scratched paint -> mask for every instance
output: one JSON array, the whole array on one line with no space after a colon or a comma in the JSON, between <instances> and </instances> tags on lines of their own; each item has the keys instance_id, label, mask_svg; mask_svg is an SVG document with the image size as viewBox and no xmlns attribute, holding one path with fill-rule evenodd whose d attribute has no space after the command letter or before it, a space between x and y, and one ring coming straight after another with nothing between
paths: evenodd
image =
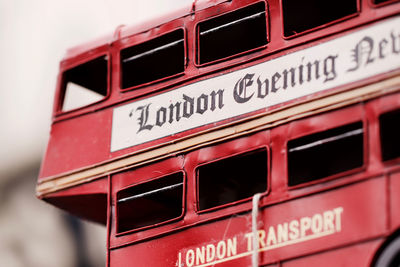
<instances>
[{"instance_id":1,"label":"scratched paint","mask_svg":"<svg viewBox=\"0 0 400 267\"><path fill-rule=\"evenodd\" d=\"M342 216L344 212L343 207L338 207L318 213L316 213L310 216L306 216L286 222L268 226L263 229L259 229L256 233L248 232L243 235L238 235L222 240L187 249L181 250L178 254L177 266L182 267L201 267L212 266L216 264L231 261L243 257L250 256L253 252L253 240L258 234L259 248L258 252L262 252L271 250L304 242L311 240L325 237L342 231ZM244 242L237 240L244 237ZM239 244L246 244L244 247Z\"/></svg>"}]
</instances>

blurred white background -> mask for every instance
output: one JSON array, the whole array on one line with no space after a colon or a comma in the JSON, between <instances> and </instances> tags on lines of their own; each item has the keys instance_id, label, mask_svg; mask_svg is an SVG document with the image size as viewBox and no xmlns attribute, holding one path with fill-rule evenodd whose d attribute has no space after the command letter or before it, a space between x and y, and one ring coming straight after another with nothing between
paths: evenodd
<instances>
[{"instance_id":1,"label":"blurred white background","mask_svg":"<svg viewBox=\"0 0 400 267\"><path fill-rule=\"evenodd\" d=\"M117 26L123 24L129 25L143 22L184 5L190 5L192 0L149 0L145 1L135 0L34 0L0 0L0 150L0 266L12 267L16 266L33 267L60 266L104 266L105 259L106 233L105 228L93 224L83 223L36 199L34 189L41 158L44 153L50 128L53 99L59 62L68 48L114 31ZM77 249L77 242L85 248L83 252Z\"/></svg>"}]
</instances>

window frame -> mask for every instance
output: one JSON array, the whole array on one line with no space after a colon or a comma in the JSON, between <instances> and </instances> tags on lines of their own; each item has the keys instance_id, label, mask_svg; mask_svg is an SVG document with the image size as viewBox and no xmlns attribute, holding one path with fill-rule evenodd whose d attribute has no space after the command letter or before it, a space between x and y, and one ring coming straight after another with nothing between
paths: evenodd
<instances>
[{"instance_id":1,"label":"window frame","mask_svg":"<svg viewBox=\"0 0 400 267\"><path fill-rule=\"evenodd\" d=\"M214 158L196 165L194 169L195 183L194 181L195 191L195 212L198 214L202 214L220 210L231 207L251 201L253 197L249 197L231 202L224 204L201 210L199 206L200 201L199 200L200 195L199 192L199 180L198 169L202 166L217 162L222 160L239 156L245 154L257 151L258 150L265 150L267 155L267 174L265 182L267 186L265 191L260 193L261 197L265 197L270 193L271 187L270 175L271 169L270 170L271 162L271 155L270 151L269 144L266 144L248 148L229 154L229 153L223 156ZM227 145L233 145L232 142L228 142ZM213 148L218 149L218 145ZM251 138L249 137L243 137L246 138Z\"/></svg>"},{"instance_id":2,"label":"window frame","mask_svg":"<svg viewBox=\"0 0 400 267\"><path fill-rule=\"evenodd\" d=\"M182 169L177 171L171 172L140 181L141 182L134 183L123 187L119 189L115 192L114 202L115 210L115 215L113 221L115 225L114 229L116 238L118 237L146 230L159 227L167 224L181 220L185 215L186 211L187 187L187 179L186 174ZM117 197L120 192L130 188L163 178L172 175L177 174L182 173L183 182L182 195L182 212L179 217L174 218L161 222L150 225L140 227L124 231L118 232L118 224L119 226L118 217L118 209L117 207L118 203L118 199Z\"/></svg>"},{"instance_id":3,"label":"window frame","mask_svg":"<svg viewBox=\"0 0 400 267\"><path fill-rule=\"evenodd\" d=\"M98 108L94 106L98 106L109 99L111 94L111 84L112 62L112 58L111 53L108 46L95 49L87 52L81 56L77 58L73 58L67 61L62 61L60 65L60 70L57 81L57 91L55 97L56 104L54 106L54 113L56 117L63 115L74 113L79 113L79 114L87 112L89 109ZM63 112L63 107L64 99L66 92L67 84L65 81L65 74L66 72L82 65L89 62L97 59L102 57L106 57L107 61L107 92L105 96L101 99L92 103L76 108L64 111Z\"/></svg>"},{"instance_id":4,"label":"window frame","mask_svg":"<svg viewBox=\"0 0 400 267\"><path fill-rule=\"evenodd\" d=\"M384 160L383 155L383 143L380 141L382 140L381 133L382 128L381 127L381 119L380 121L381 116L389 113L396 112L396 111L400 113L400 107L398 106L393 106L395 107L391 107L391 109L381 111L377 116L377 124L379 129L379 133L377 142L379 147L379 151L380 161L385 165L390 165L400 162L400 156L393 158Z\"/></svg>"},{"instance_id":5,"label":"window frame","mask_svg":"<svg viewBox=\"0 0 400 267\"><path fill-rule=\"evenodd\" d=\"M374 8L378 8L388 5L393 4L397 2L399 1L397 0L391 0L384 2L376 4L375 5L374 0L369 0L369 4Z\"/></svg>"},{"instance_id":6,"label":"window frame","mask_svg":"<svg viewBox=\"0 0 400 267\"><path fill-rule=\"evenodd\" d=\"M141 39L139 34L135 34L122 39L117 41L122 44L118 48L116 61L118 62L118 80L117 84L120 92L125 92L134 91L141 88L168 80L185 75L188 64L188 46L187 29L183 26L180 26L152 35L149 37ZM143 44L154 40L161 37L178 31L183 31L184 51L184 58L183 71L172 75L155 80L125 88L122 87L123 79L122 75L121 52L123 50L128 49L134 46Z\"/></svg>"},{"instance_id":7,"label":"window frame","mask_svg":"<svg viewBox=\"0 0 400 267\"><path fill-rule=\"evenodd\" d=\"M391 160L383 161L382 152L382 148L380 140L380 116L383 114L394 111L400 108L400 93L398 90L394 90L394 91L386 93L370 100L365 103L365 108L368 119L371 122L370 127L370 131L369 141L370 145L371 157L370 156L371 163L385 169L396 169L399 167L395 165L400 163L400 157Z\"/></svg>"},{"instance_id":8,"label":"window frame","mask_svg":"<svg viewBox=\"0 0 400 267\"><path fill-rule=\"evenodd\" d=\"M362 104L356 104L358 105L343 108L305 118L299 121L291 122L288 128L294 128L301 133L289 134L287 135L284 143L285 145L285 173L286 171L285 180L286 187L289 191L307 187L318 184L322 184L329 181L363 172L367 169L369 158L369 125L364 110L365 109ZM362 166L334 174L314 180L298 184L293 186L289 185L289 170L288 159L289 155L288 150L288 142L300 138L351 124L361 122L363 131L363 162ZM321 124L314 123L316 121L325 123Z\"/></svg>"},{"instance_id":9,"label":"window frame","mask_svg":"<svg viewBox=\"0 0 400 267\"><path fill-rule=\"evenodd\" d=\"M193 63L195 67L199 68L208 66L225 61L228 61L241 56L257 51L267 48L267 47L270 42L270 32L269 17L270 17L268 1L261 0L256 2L250 3L240 7L239 9L235 9L225 12L221 13L217 13L216 15L205 18L197 21L193 28L194 34L195 35L193 39L194 41L194 58ZM241 9L246 8L250 6L260 4L258 3L263 3L265 7L265 16L266 22L265 20L266 44L261 46L229 56L211 61L204 63L200 63L200 38L199 24L229 14L236 12Z\"/></svg>"},{"instance_id":10,"label":"window frame","mask_svg":"<svg viewBox=\"0 0 400 267\"><path fill-rule=\"evenodd\" d=\"M292 39L317 31L321 29L326 28L350 19L360 16L361 12L361 1L363 0L356 0L357 2L357 12L338 19L332 21L304 31L294 34L290 36L285 36L284 24L285 24L284 20L283 9L283 1L285 0L279 0L279 6L281 30L281 38L285 40L289 40Z\"/></svg>"}]
</instances>

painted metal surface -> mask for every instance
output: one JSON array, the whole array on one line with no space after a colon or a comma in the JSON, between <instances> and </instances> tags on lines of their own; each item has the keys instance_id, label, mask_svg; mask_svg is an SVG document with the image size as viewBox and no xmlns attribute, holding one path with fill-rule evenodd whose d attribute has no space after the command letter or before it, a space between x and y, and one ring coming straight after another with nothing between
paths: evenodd
<instances>
[{"instance_id":1,"label":"painted metal surface","mask_svg":"<svg viewBox=\"0 0 400 267\"><path fill-rule=\"evenodd\" d=\"M390 201L391 205L390 206L390 227L393 229L399 229L400 227L399 209L400 207L400 173L398 172L397 172L390 175L390 180L389 188L391 200Z\"/></svg>"},{"instance_id":2,"label":"painted metal surface","mask_svg":"<svg viewBox=\"0 0 400 267\"><path fill-rule=\"evenodd\" d=\"M267 12L268 46L221 61L201 66L196 64L197 51L196 28L199 22L256 2L252 0L240 1L200 1L191 6L146 25L119 28L114 35L71 49L61 63L50 138L37 184L47 186L38 194L46 201L75 214L107 225L108 239L108 266L177 266L181 267L220 266L252 266L253 240L257 236L259 247L257 254L261 266L318 266L322 265L369 266L385 240L400 228L400 159L382 162L379 138L379 114L400 108L399 60L400 48L399 16L400 4L394 1L386 5L374 5L368 0L359 0L360 13L344 21L331 23L289 39L283 37L281 9L281 0L266 1ZM321 59L321 78L311 93L302 91L273 102L243 109L233 106L221 117L212 116L201 119L189 127L171 123L171 129L156 136L147 135L141 140L128 140L132 131L134 137L138 130L127 125L138 121L118 121L121 109L137 110L136 103L145 106L139 114L146 115L145 104L151 100L163 100L156 105L160 109L163 101L173 105L173 97L194 92L193 88L200 85L207 87L207 92L199 90L196 102L204 105L205 97L200 99L201 93L206 94L211 107L222 109L227 103L227 94L223 98L212 88L221 89L225 84L243 81L239 97L249 97L257 88L250 88L250 79L231 78L249 71L265 73L282 61L281 73L272 71L266 76L275 81L269 89L277 89L278 75L288 74L293 59L296 69L305 55L313 59L322 53L327 56ZM364 142L364 159L361 167L296 186L288 186L287 141L357 121L363 122ZM266 149L268 156L267 190L262 193L258 210L252 210L252 197L242 199L205 210L199 210L197 167L201 165L260 148ZM176 172L184 172L183 215L170 221L121 233L117 231L117 193L122 190ZM120 50L179 28L185 29L187 59L185 73L155 83L120 90ZM100 55L107 55L110 59L108 78L108 93L102 101L68 112L61 111L63 72ZM345 51L334 51L336 44L345 44L354 37L349 45L346 58L361 73L325 87L339 72L335 56ZM256 212L258 233L252 231L252 215ZM175 149L177 142L190 142ZM63 181L75 176L79 178L67 183ZM247 123L254 123L251 129L243 126ZM134 163L126 159L137 156ZM279 122L274 116L280 112ZM126 132L120 136L121 126ZM324 100L330 105L324 109ZM377 70L373 66L372 62L379 65ZM315 49L325 50L318 54ZM257 120L266 119L262 124ZM294 109L308 105L303 109Z\"/></svg>"},{"instance_id":3,"label":"painted metal surface","mask_svg":"<svg viewBox=\"0 0 400 267\"><path fill-rule=\"evenodd\" d=\"M299 259L284 262L281 266L288 267L325 266L329 267L332 266L342 266L347 267L354 266L355 263L360 266L369 266L372 259L374 253L380 244L381 240L373 240L375 241L364 242L353 246L341 248L313 255Z\"/></svg>"},{"instance_id":4,"label":"painted metal surface","mask_svg":"<svg viewBox=\"0 0 400 267\"><path fill-rule=\"evenodd\" d=\"M344 253L336 262L346 265L354 264L354 257L349 260L345 251L357 251L362 247L368 248L368 257L359 257L361 266L365 266L372 261L373 253L382 242L377 239L397 229L399 224L389 223L389 220L399 220L396 211L399 186L388 185L398 180L389 179L381 165L377 167L374 162L377 152L376 139L366 145L367 154L365 166L356 172L345 173L307 184L292 189L288 187L286 178L286 154L284 148L287 140L302 135L358 120L365 120L366 106L360 105L312 117L279 127L253 135L195 151L174 159L137 169L130 179L113 179L112 198L119 189L135 183L137 177L143 178L150 173L160 172L166 173L183 168L187 174L186 208L185 217L169 225L123 235L116 235L112 227L110 238L110 266L119 266L123 262L133 264L150 264L158 267L158 255L160 261L187 266L251 266L252 241L253 235L251 228L251 200L234 203L203 213L198 212L196 207L196 167L200 164L265 145L269 146L272 158L268 189L261 200L259 222L260 264L268 264L276 262L295 264L297 258L301 259L299 264L310 262L320 262L338 253ZM377 109L381 103L394 98L390 96L367 103L367 107ZM148 258L138 257L150 249L156 253ZM367 121L366 125L373 125L377 121ZM392 163L391 168L398 169L398 164ZM170 164L178 158L180 163ZM344 246L348 249L336 249ZM389 195L386 188L391 188ZM385 207L392 207L391 212ZM370 133L370 127L365 130ZM124 177L130 176L125 172Z\"/></svg>"},{"instance_id":5,"label":"painted metal surface","mask_svg":"<svg viewBox=\"0 0 400 267\"><path fill-rule=\"evenodd\" d=\"M400 17L396 17L364 29L318 45L243 69L178 88L171 91L118 107L113 110L113 119L111 145L111 152L141 144L205 126L240 117L250 113L262 110L271 110L274 106L313 94L370 77L381 73L385 73L399 68L400 64L395 51L390 49L373 49L385 40L385 45L393 46L398 39L390 37L392 33L396 34L397 25L400 24Z\"/></svg>"},{"instance_id":6,"label":"painted metal surface","mask_svg":"<svg viewBox=\"0 0 400 267\"><path fill-rule=\"evenodd\" d=\"M111 153L104 148L109 146L111 135L111 120L110 115L111 107L129 101L135 101L145 98L150 93L157 95L163 92L173 90L179 86L210 78L272 59L305 48L297 46L307 41L306 47L321 43L321 34L314 33L291 40L283 41L281 36L272 37L281 30L281 22L270 23L271 39L266 49L235 58L225 63L214 64L210 66L199 68L192 66L193 62L189 59L184 75L174 79L122 93L120 93L120 80L119 51L124 48L144 41L176 28L186 26L187 34L188 59L196 58L195 40L195 22L214 16L217 12L227 11L250 2L246 1L242 3L235 2L231 4L221 3L218 8L202 10L197 13L194 21L187 16L165 23L162 27L140 34L115 40L112 46L99 43L97 48L64 60L60 66L60 72L103 54L108 51L113 59L111 64L109 96L99 103L70 112L60 113L59 109L60 103L62 79L60 75L55 104L55 115L48 147L38 181L53 178L85 168L140 151L147 148L174 141L178 138L183 138L196 132L209 130L215 124L211 124L192 130L188 130L184 135L178 134ZM357 25L366 23L371 20L368 16L369 12L373 13L376 19L390 15L395 14L397 6L378 10L367 8L357 17L350 21L327 28L322 32L326 35L336 32L338 36L349 34L343 30L354 28ZM279 12L279 3L272 1L269 5L270 9L269 19L273 20L280 17ZM100 146L96 153L85 154L85 159L75 160L73 158L80 157L81 151L93 151L93 142L97 142ZM216 125L220 126L232 122L231 118ZM228 66L232 67L228 70L223 70L218 73L214 71ZM246 114L244 117L260 114L260 112ZM310 97L306 97L298 101L308 101ZM337 38L329 36L323 41ZM102 141L89 141L94 137ZM60 141L63 149L57 149ZM243 119L243 116L238 116L234 120ZM271 110L261 110L262 114ZM279 109L282 105L273 106ZM104 111L105 115L98 115ZM64 138L68 132L68 139ZM101 133L93 135L97 131ZM163 91L159 91L166 87Z\"/></svg>"},{"instance_id":7,"label":"painted metal surface","mask_svg":"<svg viewBox=\"0 0 400 267\"><path fill-rule=\"evenodd\" d=\"M375 238L385 233L386 227L386 221L385 210L380 208L386 204L385 189L385 179L378 178L340 189L334 190L316 195L302 198L265 208L260 212L259 231L260 250L259 255L261 264L268 264L279 261L283 261L346 245L347 246L361 241ZM253 234L251 230L250 215L233 215L233 216L206 224L189 228L164 237L115 248L110 251L110 266L120 266L124 263L130 266L140 266L148 264L152 266L180 266L202 266L250 266L251 260ZM349 260L343 257L342 262Z\"/></svg>"}]
</instances>

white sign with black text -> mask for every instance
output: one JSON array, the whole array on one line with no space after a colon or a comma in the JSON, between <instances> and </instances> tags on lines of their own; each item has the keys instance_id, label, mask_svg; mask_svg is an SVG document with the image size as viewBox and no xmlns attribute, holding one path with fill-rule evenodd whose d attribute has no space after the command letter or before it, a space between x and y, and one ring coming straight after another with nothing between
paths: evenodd
<instances>
[{"instance_id":1,"label":"white sign with black text","mask_svg":"<svg viewBox=\"0 0 400 267\"><path fill-rule=\"evenodd\" d=\"M289 54L243 69L178 88L174 90L115 108L113 112L111 147L112 152L168 136L191 129L231 118L325 90L400 68L400 17L395 17L330 41Z\"/></svg>"}]
</instances>

